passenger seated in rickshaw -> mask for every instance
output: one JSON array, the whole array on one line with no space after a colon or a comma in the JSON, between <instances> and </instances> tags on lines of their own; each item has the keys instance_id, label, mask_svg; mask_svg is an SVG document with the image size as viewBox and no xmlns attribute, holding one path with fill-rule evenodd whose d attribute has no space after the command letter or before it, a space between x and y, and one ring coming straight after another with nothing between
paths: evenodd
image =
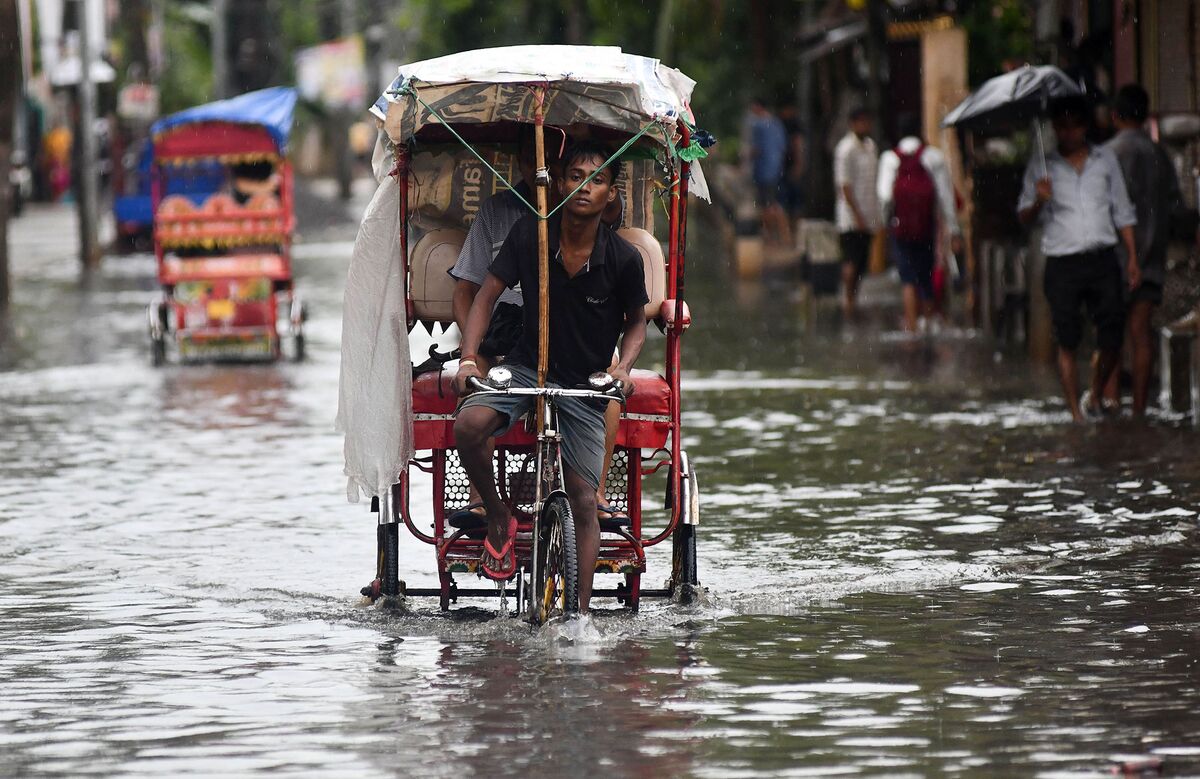
<instances>
[{"instance_id":1,"label":"passenger seated in rickshaw","mask_svg":"<svg viewBox=\"0 0 1200 779\"><path fill-rule=\"evenodd\" d=\"M449 272L454 279L453 306L454 319L461 333L465 333L468 313L493 261L512 227L529 210L520 198L531 203L535 200L531 189L535 173L535 138L533 125L522 125L518 138L517 165L522 180L515 189L497 193L482 204L469 230L457 262ZM523 317L521 291L517 288L502 291L476 357L477 365L483 373L509 353L521 335ZM606 431L604 464L597 493L597 512L600 519L628 520L624 515L608 505L603 490L612 456L620 414L620 404L611 402L605 416ZM467 506L451 514L448 520L452 527L468 528L487 517L478 491L472 482ZM561 179L561 147L553 133L548 130L546 146L547 165L553 182ZM614 229L619 228L623 214L623 201L619 194L605 209L601 217L602 223ZM494 444L489 442L489 455Z\"/></svg>"},{"instance_id":2,"label":"passenger seated in rickshaw","mask_svg":"<svg viewBox=\"0 0 1200 779\"><path fill-rule=\"evenodd\" d=\"M648 302L641 254L613 231L600 229L602 212L618 197L610 169L603 168L611 153L606 147L584 141L566 153L560 198L600 170L548 223L550 267L548 383L568 387L580 385L594 372L609 370L631 395L634 388L629 374L645 342L646 328L644 306ZM537 217L531 214L521 218L510 231L470 307L463 336L462 357L455 384L460 395L467 396L469 378L482 376L478 353L495 304L503 289L520 285L523 301L523 330L503 364L511 369L513 386L536 387L539 320ZM533 405L532 398L483 394L465 397L458 411L453 431L464 469L481 494L489 522L480 569L489 578L506 581L516 573L514 542L518 523L498 494L487 440L517 422ZM596 403L574 398L558 399L565 483L574 519L577 540L580 612L587 612L601 536L596 514L596 494L603 465L605 432L604 411ZM620 340L618 365L610 369L611 357Z\"/></svg>"},{"instance_id":3,"label":"passenger seated in rickshaw","mask_svg":"<svg viewBox=\"0 0 1200 779\"><path fill-rule=\"evenodd\" d=\"M244 206L257 196L265 194L277 197L279 193L279 177L274 164L266 160L234 164L230 170L232 181L232 194L238 205Z\"/></svg>"}]
</instances>

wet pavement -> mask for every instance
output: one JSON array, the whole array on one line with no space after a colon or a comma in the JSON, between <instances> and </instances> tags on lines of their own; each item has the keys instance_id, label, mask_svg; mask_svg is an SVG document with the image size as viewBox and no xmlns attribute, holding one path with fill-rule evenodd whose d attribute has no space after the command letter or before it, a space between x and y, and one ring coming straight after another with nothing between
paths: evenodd
<instances>
[{"instance_id":1,"label":"wet pavement","mask_svg":"<svg viewBox=\"0 0 1200 779\"><path fill-rule=\"evenodd\" d=\"M14 224L15 305L9 339L0 346L0 775L25 777L138 775L505 776L1103 776L1130 755L1160 759L1170 776L1200 776L1200 649L1197 434L1174 417L1070 427L1052 373L961 329L914 341L895 334L888 282L877 280L869 322L844 328L826 300L811 311L788 282L736 285L696 221L688 286L696 323L686 338L686 445L699 469L703 509L699 552L706 601L694 608L646 601L640 614L603 613L584 641L491 616L488 603L466 604L446 618L433 601L413 602L402 615L360 605L357 591L374 573L375 525L365 507L345 503L340 439L334 432L342 287L359 201L344 208L311 189L296 259L298 287L310 303L309 361L261 366L150 366L143 309L156 287L151 257L112 257L86 286L79 283L68 211L32 208ZM404 578L418 587L432 580L433 553L408 540ZM662 552L651 556L649 580L667 576ZM660 360L661 340L651 341L643 365Z\"/></svg>"}]
</instances>

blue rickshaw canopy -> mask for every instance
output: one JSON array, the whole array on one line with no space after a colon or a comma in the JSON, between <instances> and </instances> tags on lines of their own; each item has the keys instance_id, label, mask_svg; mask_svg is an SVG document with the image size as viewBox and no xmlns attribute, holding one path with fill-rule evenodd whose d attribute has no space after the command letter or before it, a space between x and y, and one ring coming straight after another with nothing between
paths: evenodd
<instances>
[{"instance_id":1,"label":"blue rickshaw canopy","mask_svg":"<svg viewBox=\"0 0 1200 779\"><path fill-rule=\"evenodd\" d=\"M270 135L280 153L285 152L293 120L293 116L297 98L297 89L290 87L273 87L246 93L236 97L192 107L160 119L151 126L151 137L188 125L210 122L223 122L263 127Z\"/></svg>"}]
</instances>

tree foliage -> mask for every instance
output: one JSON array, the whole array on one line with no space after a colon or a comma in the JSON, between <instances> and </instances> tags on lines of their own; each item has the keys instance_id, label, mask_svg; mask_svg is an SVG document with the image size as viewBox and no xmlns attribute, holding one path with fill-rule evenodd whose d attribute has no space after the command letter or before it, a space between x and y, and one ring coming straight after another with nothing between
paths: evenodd
<instances>
[{"instance_id":1,"label":"tree foliage","mask_svg":"<svg viewBox=\"0 0 1200 779\"><path fill-rule=\"evenodd\" d=\"M1006 59L1021 62L1029 61L1034 55L1033 9L1027 0L975 0L962 14L960 22L968 34L970 55L968 65L969 83L973 87L1002 72Z\"/></svg>"}]
</instances>

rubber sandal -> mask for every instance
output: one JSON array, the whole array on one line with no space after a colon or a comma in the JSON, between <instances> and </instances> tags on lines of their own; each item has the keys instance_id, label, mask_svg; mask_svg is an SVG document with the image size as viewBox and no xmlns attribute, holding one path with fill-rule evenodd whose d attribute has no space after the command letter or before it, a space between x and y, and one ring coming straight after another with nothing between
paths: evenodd
<instances>
[{"instance_id":1,"label":"rubber sandal","mask_svg":"<svg viewBox=\"0 0 1200 779\"><path fill-rule=\"evenodd\" d=\"M607 504L597 503L597 509L598 519L612 521L628 521L629 519L627 512L616 509Z\"/></svg>"},{"instance_id":2,"label":"rubber sandal","mask_svg":"<svg viewBox=\"0 0 1200 779\"><path fill-rule=\"evenodd\" d=\"M508 538L499 551L492 546L489 538L484 538L484 553L481 557L479 569L482 574L489 579L500 582L506 581L514 576L516 572L515 551L515 542L517 531L517 521L515 517L510 517L508 528ZM504 566L499 569L492 569L484 560L489 557Z\"/></svg>"},{"instance_id":3,"label":"rubber sandal","mask_svg":"<svg viewBox=\"0 0 1200 779\"><path fill-rule=\"evenodd\" d=\"M607 504L597 504L597 517L601 530L607 532L619 532L620 529L631 525L631 520L627 513L613 508Z\"/></svg>"}]
</instances>

